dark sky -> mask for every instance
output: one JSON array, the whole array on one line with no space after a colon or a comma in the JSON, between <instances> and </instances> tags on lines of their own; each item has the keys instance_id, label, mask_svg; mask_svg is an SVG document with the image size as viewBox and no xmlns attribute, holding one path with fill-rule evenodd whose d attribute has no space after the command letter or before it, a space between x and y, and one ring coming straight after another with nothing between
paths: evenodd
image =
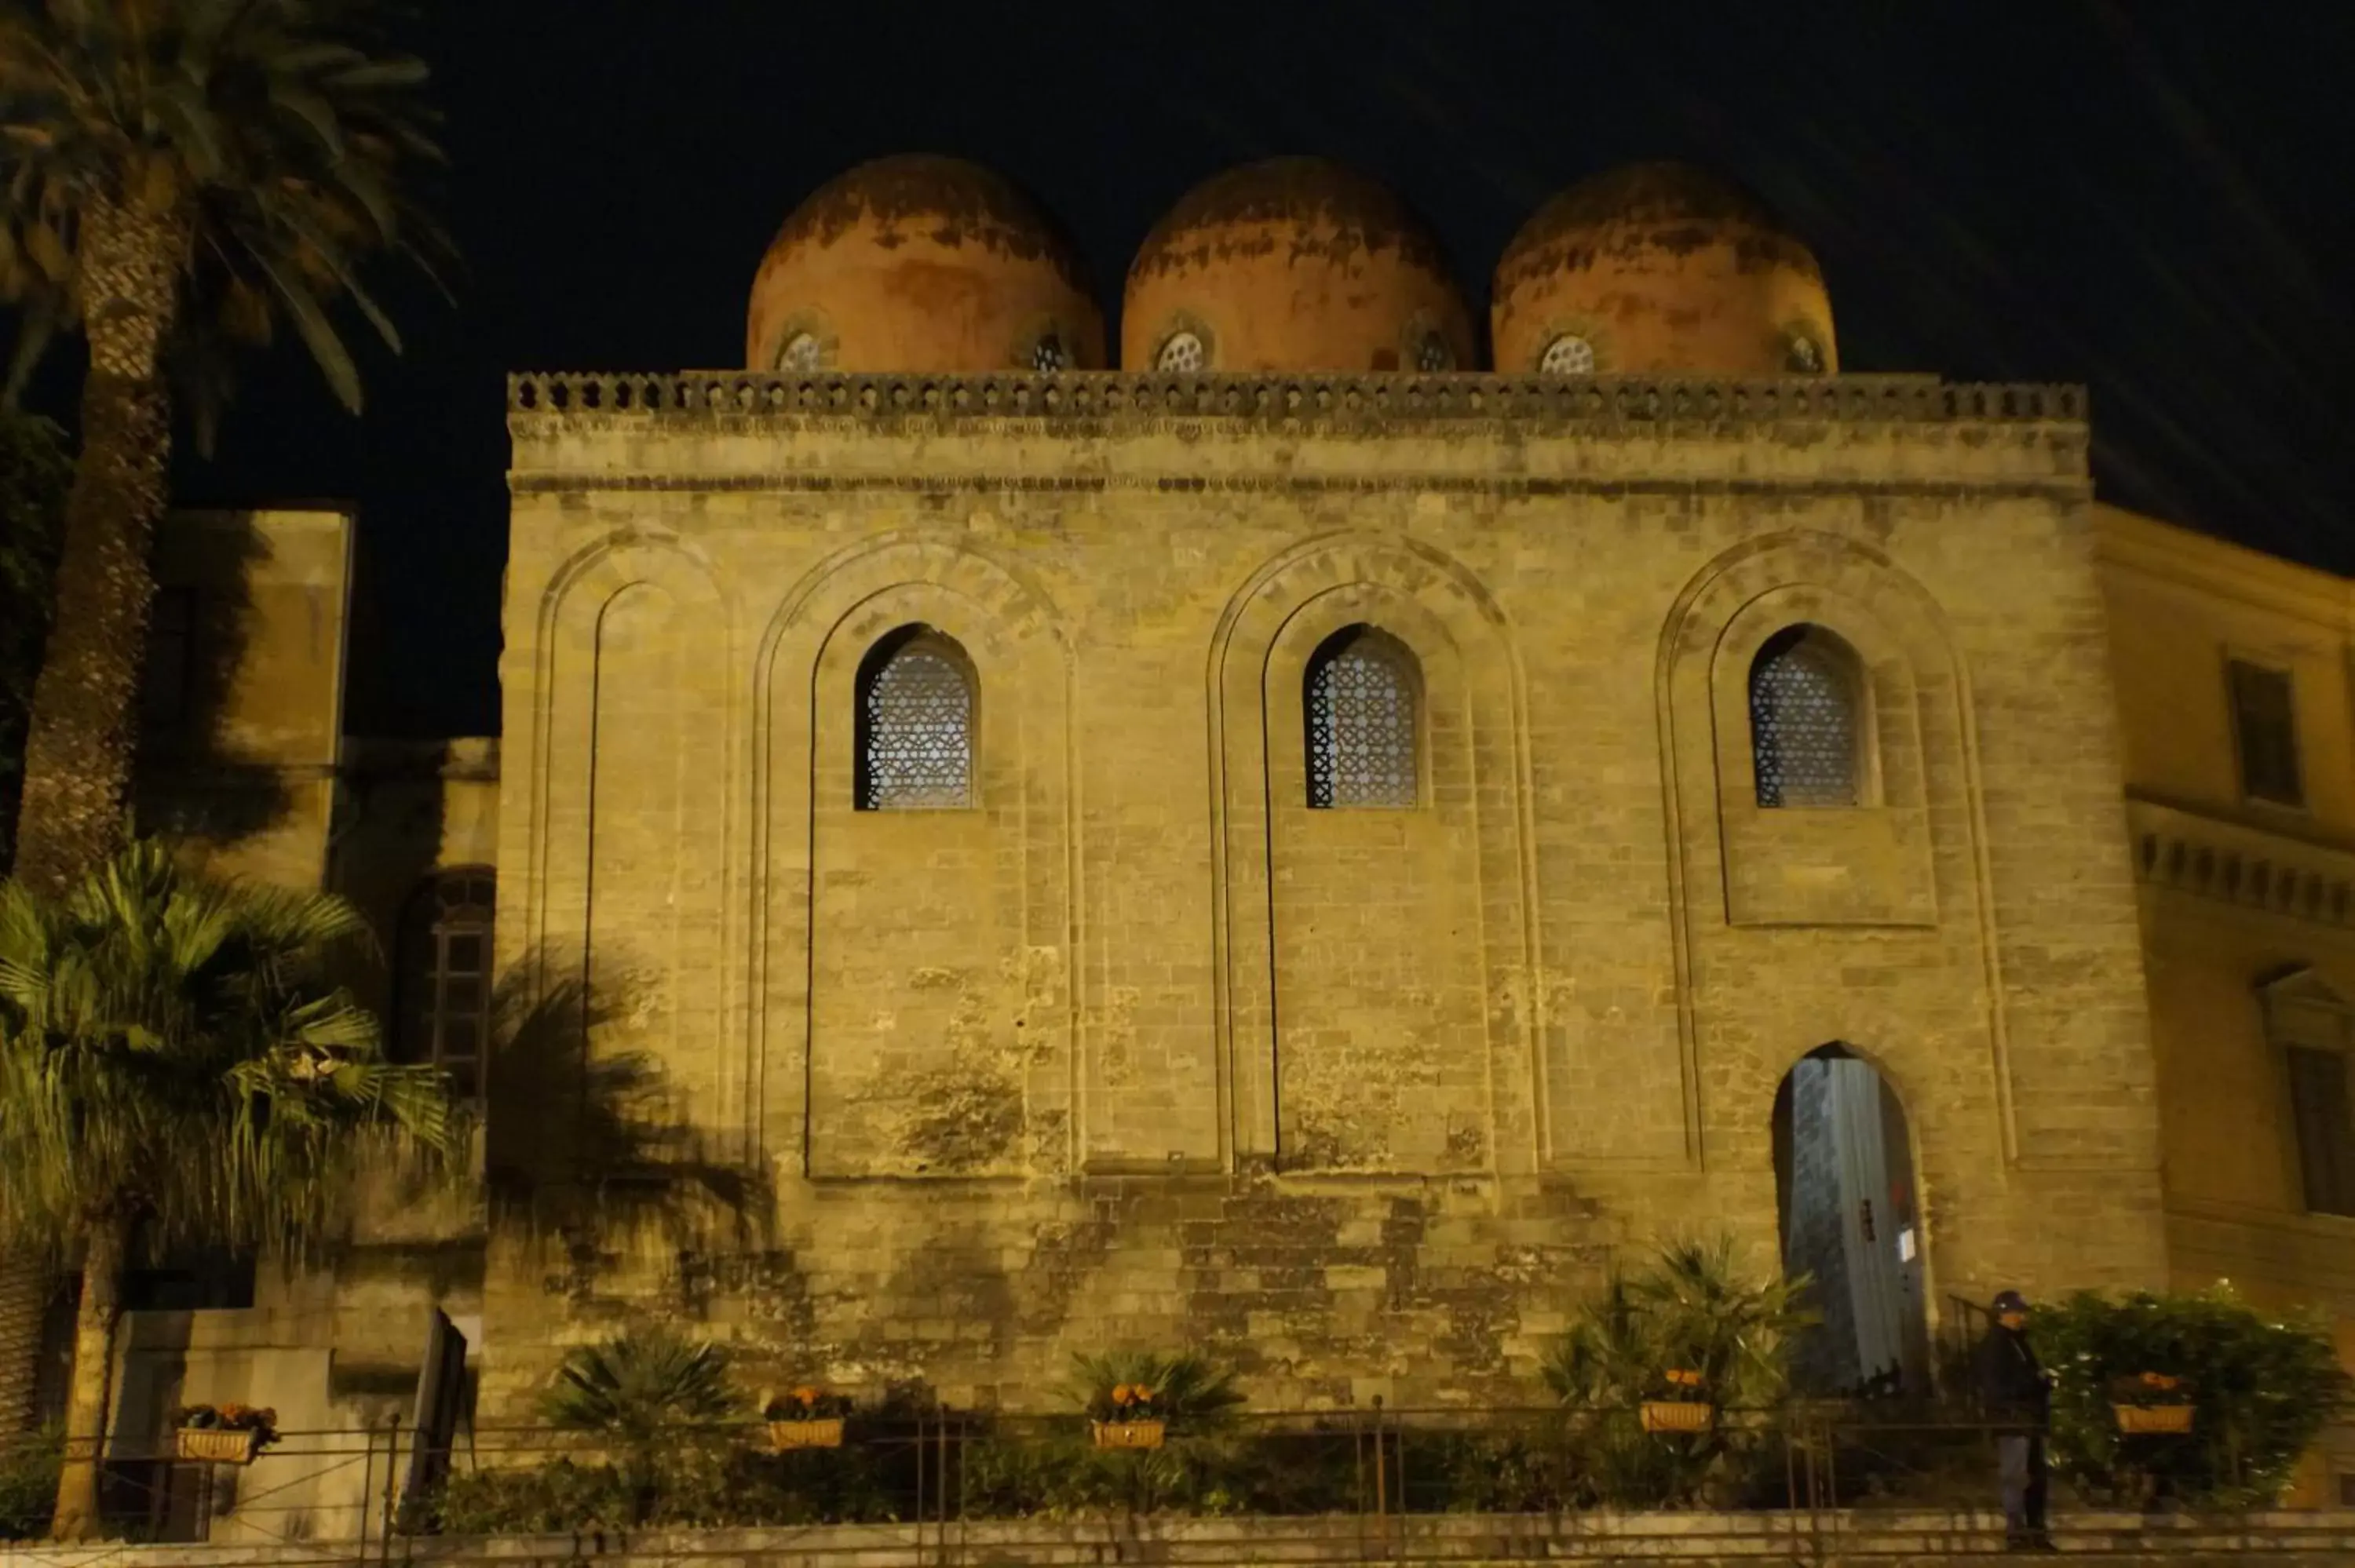
<instances>
[{"instance_id":1,"label":"dark sky","mask_svg":"<svg viewBox=\"0 0 2355 1568\"><path fill-rule=\"evenodd\" d=\"M739 363L743 298L758 256L789 208L816 185L861 158L899 151L951 152L991 164L1033 190L1079 237L1111 315L1127 258L1157 214L1195 181L1237 161L1291 152L1337 156L1390 183L1437 225L1476 312L1496 255L1545 196L1588 173L1634 157L1678 156L1725 170L1765 196L1815 247L1828 275L1845 368L2091 383L2099 488L2109 498L2316 564L2355 573L2355 187L2343 159L2355 140L2355 6L2338 1L1880 0L1670 3L1156 5L790 4L790 0L437 0L421 48L437 66L452 158L445 210L467 260L454 309L410 291L407 355L366 360L373 402L364 420L343 418L294 351L258 366L213 463L183 459L180 490L192 502L350 497L362 508L361 576L350 725L359 734L496 733L498 586L506 531L504 376L510 368L677 369Z\"/></svg>"}]
</instances>

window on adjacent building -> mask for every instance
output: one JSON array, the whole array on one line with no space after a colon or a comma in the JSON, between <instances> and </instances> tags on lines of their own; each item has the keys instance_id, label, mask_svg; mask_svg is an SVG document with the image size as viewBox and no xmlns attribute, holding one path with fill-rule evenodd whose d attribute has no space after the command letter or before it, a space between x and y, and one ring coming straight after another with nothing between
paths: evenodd
<instances>
[{"instance_id":1,"label":"window on adjacent building","mask_svg":"<svg viewBox=\"0 0 2355 1568\"><path fill-rule=\"evenodd\" d=\"M449 1075L456 1093L470 1097L479 1095L491 1027L495 880L488 868L438 873L413 895L399 940L395 1055L400 1061L441 1066Z\"/></svg>"},{"instance_id":2,"label":"window on adjacent building","mask_svg":"<svg viewBox=\"0 0 2355 1568\"><path fill-rule=\"evenodd\" d=\"M1415 657L1402 643L1370 626L1349 627L1324 641L1308 662L1304 689L1308 804L1311 808L1411 808L1418 802L1417 707L1420 681Z\"/></svg>"},{"instance_id":3,"label":"window on adjacent building","mask_svg":"<svg viewBox=\"0 0 2355 1568\"><path fill-rule=\"evenodd\" d=\"M2309 1212L2355 1216L2355 1123L2350 1122L2347 1054L2340 1051L2292 1045L2286 1053L2306 1205Z\"/></svg>"},{"instance_id":4,"label":"window on adjacent building","mask_svg":"<svg viewBox=\"0 0 2355 1568\"><path fill-rule=\"evenodd\" d=\"M1750 670L1748 688L1757 804L1763 807L1851 807L1860 803L1863 771L1861 747L1862 676L1859 660L1846 643L1819 627L1799 624L1777 633L1760 649Z\"/></svg>"},{"instance_id":5,"label":"window on adjacent building","mask_svg":"<svg viewBox=\"0 0 2355 1568\"><path fill-rule=\"evenodd\" d=\"M2283 1054L2305 1208L2315 1213L2355 1215L2355 1113L2350 1112L2349 1072L2350 1051L2355 1051L2355 1018L2345 1001L2309 969L2297 969L2267 982L2259 989L2267 1038Z\"/></svg>"},{"instance_id":6,"label":"window on adjacent building","mask_svg":"<svg viewBox=\"0 0 2355 1568\"><path fill-rule=\"evenodd\" d=\"M2289 673L2235 659L2229 662L2229 679L2243 795L2252 800L2289 806L2303 805L2303 797L2295 723L2292 679Z\"/></svg>"},{"instance_id":7,"label":"window on adjacent building","mask_svg":"<svg viewBox=\"0 0 2355 1568\"><path fill-rule=\"evenodd\" d=\"M856 805L861 810L961 809L972 806L975 692L971 665L956 641L929 628L913 625L879 641L862 663L858 681Z\"/></svg>"}]
</instances>

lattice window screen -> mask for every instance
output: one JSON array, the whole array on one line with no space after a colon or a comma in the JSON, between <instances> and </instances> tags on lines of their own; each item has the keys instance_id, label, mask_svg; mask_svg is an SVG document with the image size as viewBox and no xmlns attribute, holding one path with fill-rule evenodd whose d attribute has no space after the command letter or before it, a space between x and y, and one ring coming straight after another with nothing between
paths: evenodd
<instances>
[{"instance_id":1,"label":"lattice window screen","mask_svg":"<svg viewBox=\"0 0 2355 1568\"><path fill-rule=\"evenodd\" d=\"M1763 648L1752 668L1749 689L1757 803L1764 807L1840 807L1859 804L1859 744L1856 679L1851 657L1820 634L1801 627L1778 635Z\"/></svg>"},{"instance_id":2,"label":"lattice window screen","mask_svg":"<svg viewBox=\"0 0 2355 1568\"><path fill-rule=\"evenodd\" d=\"M1310 664L1305 696L1308 805L1316 809L1360 807L1411 808L1417 803L1416 699L1409 653L1368 629L1354 629L1329 641Z\"/></svg>"},{"instance_id":3,"label":"lattice window screen","mask_svg":"<svg viewBox=\"0 0 2355 1568\"><path fill-rule=\"evenodd\" d=\"M973 691L962 663L951 651L920 638L899 648L869 673L860 695L860 726L858 803L859 810L956 809L970 806L973 736Z\"/></svg>"},{"instance_id":4,"label":"lattice window screen","mask_svg":"<svg viewBox=\"0 0 2355 1568\"><path fill-rule=\"evenodd\" d=\"M468 1097L480 1094L492 1021L492 964L496 893L491 872L453 871L438 875L413 899L400 943L400 1014L394 1053L400 1060L439 1066L449 1075L455 1092Z\"/></svg>"}]
</instances>

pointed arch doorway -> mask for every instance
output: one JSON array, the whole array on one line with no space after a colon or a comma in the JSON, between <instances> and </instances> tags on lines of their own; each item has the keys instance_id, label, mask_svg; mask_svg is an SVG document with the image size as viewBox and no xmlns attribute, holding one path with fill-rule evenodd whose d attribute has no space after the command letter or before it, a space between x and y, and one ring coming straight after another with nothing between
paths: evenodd
<instances>
[{"instance_id":1,"label":"pointed arch doorway","mask_svg":"<svg viewBox=\"0 0 2355 1568\"><path fill-rule=\"evenodd\" d=\"M1914 1186L1912 1134L1902 1103L1877 1067L1835 1043L1810 1053L1792 1067L1778 1086L1772 1115L1781 1253L1788 1275L1808 1274L1816 1283L1809 1298L1824 1319L1796 1350L1793 1376L1802 1391L1816 1393L1927 1393L1930 1383L1925 1246Z\"/></svg>"}]
</instances>

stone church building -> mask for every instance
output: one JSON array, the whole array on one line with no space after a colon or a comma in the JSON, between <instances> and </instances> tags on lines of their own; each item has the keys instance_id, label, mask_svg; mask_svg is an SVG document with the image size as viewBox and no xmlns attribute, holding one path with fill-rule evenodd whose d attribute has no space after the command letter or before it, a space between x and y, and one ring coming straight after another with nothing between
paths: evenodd
<instances>
[{"instance_id":1,"label":"stone church building","mask_svg":"<svg viewBox=\"0 0 2355 1568\"><path fill-rule=\"evenodd\" d=\"M2355 979L2355 760L2349 584L2096 503L2081 391L1841 372L1831 301L1806 244L1733 187L1669 164L1605 173L1542 207L1499 260L1482 323L1415 217L1361 176L1305 159L1234 170L1187 195L1143 243L1112 335L1060 231L997 177L943 158L857 168L794 210L753 279L743 370L515 376L500 736L421 748L345 736L339 718L350 519L320 512L183 519L167 542L154 817L206 834L226 866L343 890L377 918L389 962L364 982L406 1055L442 1063L486 1104L480 1201L446 1210L389 1193L332 1275L172 1274L126 1337L125 1422L167 1396L246 1398L348 1427L402 1403L436 1302L472 1340L483 1418L520 1415L562 1349L649 1317L737 1345L752 1364L859 1391L919 1381L957 1404L1053 1407L1075 1350L1204 1348L1238 1365L1263 1406L1528 1400L1540 1358L1607 1267L1673 1235L1730 1235L1749 1269L1810 1268L1829 1323L1807 1363L1820 1386L1929 1374L1932 1339L1995 1291L2234 1283L2256 1299L2354 1313L2355 1192L2345 1056Z\"/></svg>"}]
</instances>

